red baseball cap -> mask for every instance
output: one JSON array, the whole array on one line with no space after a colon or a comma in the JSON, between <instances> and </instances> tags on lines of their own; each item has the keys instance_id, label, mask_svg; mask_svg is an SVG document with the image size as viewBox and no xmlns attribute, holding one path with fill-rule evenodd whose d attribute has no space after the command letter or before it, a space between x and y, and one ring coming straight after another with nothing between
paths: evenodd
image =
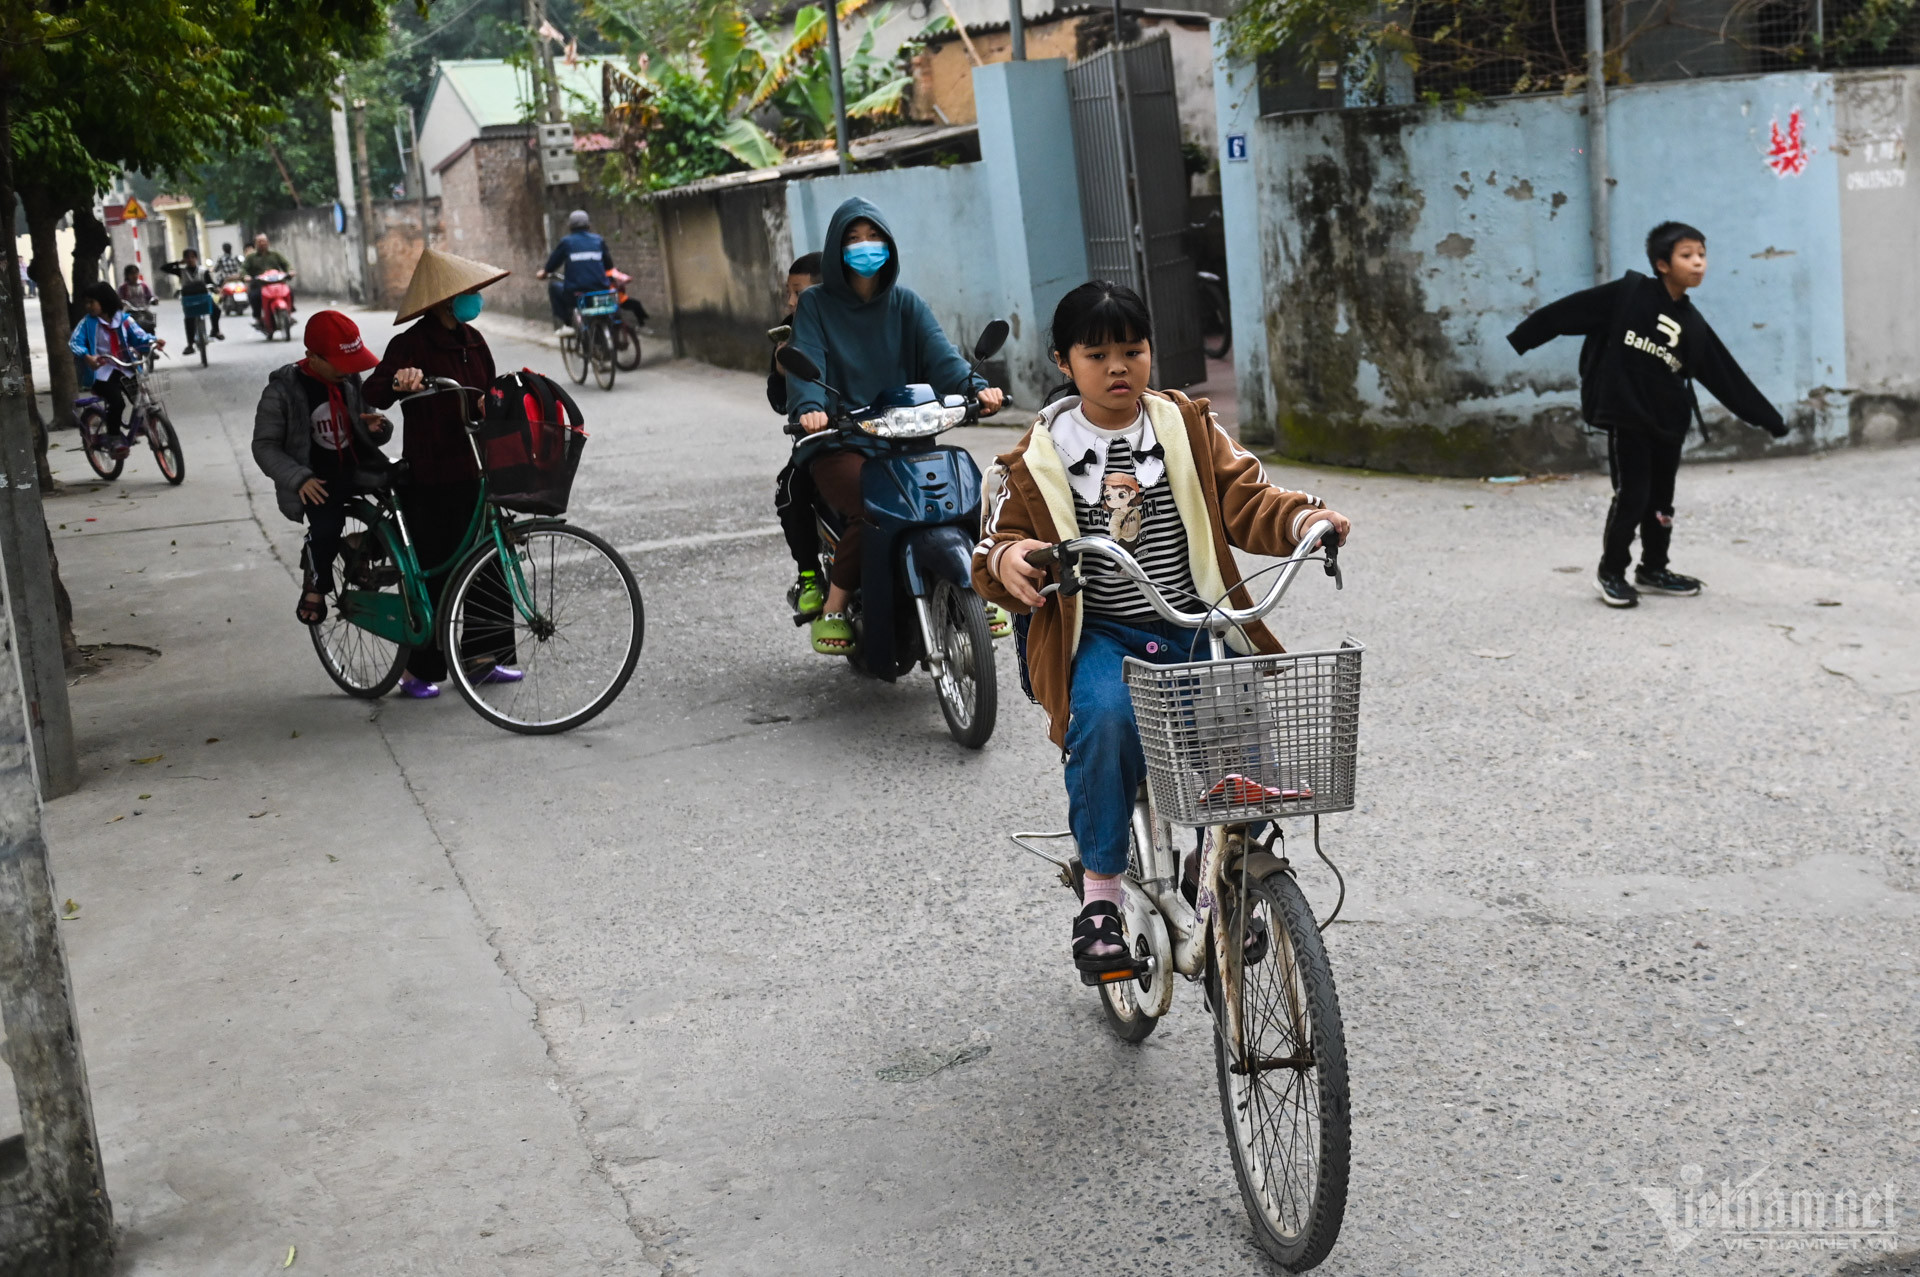
<instances>
[{"instance_id":1,"label":"red baseball cap","mask_svg":"<svg viewBox=\"0 0 1920 1277\"><path fill-rule=\"evenodd\" d=\"M304 324L304 339L307 351L322 358L343 374L359 373L375 368L379 360L366 346L354 321L344 313L334 310L322 310L310 316Z\"/></svg>"}]
</instances>

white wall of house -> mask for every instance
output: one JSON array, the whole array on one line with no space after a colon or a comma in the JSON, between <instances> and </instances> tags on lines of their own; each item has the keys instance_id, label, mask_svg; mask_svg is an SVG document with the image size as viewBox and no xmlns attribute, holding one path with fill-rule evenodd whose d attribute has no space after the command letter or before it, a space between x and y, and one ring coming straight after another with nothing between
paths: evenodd
<instances>
[{"instance_id":1,"label":"white wall of house","mask_svg":"<svg viewBox=\"0 0 1920 1277\"><path fill-rule=\"evenodd\" d=\"M430 198L441 195L441 180L432 169L480 133L479 126L456 90L443 78L438 85L420 125L419 134L420 152L427 171L427 193Z\"/></svg>"}]
</instances>

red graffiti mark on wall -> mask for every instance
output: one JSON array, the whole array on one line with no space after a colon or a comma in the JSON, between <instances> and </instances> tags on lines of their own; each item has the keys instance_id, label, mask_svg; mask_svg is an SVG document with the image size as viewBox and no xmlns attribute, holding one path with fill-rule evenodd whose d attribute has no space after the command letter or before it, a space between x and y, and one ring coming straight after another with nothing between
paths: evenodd
<instances>
[{"instance_id":1,"label":"red graffiti mark on wall","mask_svg":"<svg viewBox=\"0 0 1920 1277\"><path fill-rule=\"evenodd\" d=\"M1813 151L1805 142L1803 117L1800 109L1796 107L1790 113L1787 128L1784 134L1776 117L1771 123L1769 146L1765 163L1778 177L1799 176L1805 172Z\"/></svg>"}]
</instances>

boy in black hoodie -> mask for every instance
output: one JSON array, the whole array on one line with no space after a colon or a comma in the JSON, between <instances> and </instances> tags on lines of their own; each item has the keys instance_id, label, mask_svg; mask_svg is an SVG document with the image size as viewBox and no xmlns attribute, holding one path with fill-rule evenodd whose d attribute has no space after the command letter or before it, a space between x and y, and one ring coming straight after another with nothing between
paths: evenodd
<instances>
[{"instance_id":1,"label":"boy in black hoodie","mask_svg":"<svg viewBox=\"0 0 1920 1277\"><path fill-rule=\"evenodd\" d=\"M1629 271L1621 279L1562 298L1531 314L1507 338L1522 355L1558 336L1581 335L1582 415L1589 424L1608 431L1610 473L1614 489L1595 586L1606 605L1634 607L1641 591L1682 596L1698 595L1703 582L1668 570L1675 485L1683 442L1697 408L1691 384L1696 379L1737 417L1782 439L1789 431L1779 413L1758 391L1685 295L1705 278L1705 234L1690 226L1669 220L1649 233L1645 247L1656 278ZM1632 585L1625 580L1636 530L1641 538L1641 559Z\"/></svg>"},{"instance_id":2,"label":"boy in black hoodie","mask_svg":"<svg viewBox=\"0 0 1920 1277\"><path fill-rule=\"evenodd\" d=\"M818 572L820 550L812 505L814 493L809 473L789 460L776 479L775 508L798 571L796 582L788 591L788 603L796 615L810 620L821 612L827 592ZM794 260L786 277L785 314L780 324L791 329L801 293L822 282L822 254L812 251ZM783 417L787 414L788 381L785 373L778 365L778 344L771 358L766 392L772 410Z\"/></svg>"}]
</instances>

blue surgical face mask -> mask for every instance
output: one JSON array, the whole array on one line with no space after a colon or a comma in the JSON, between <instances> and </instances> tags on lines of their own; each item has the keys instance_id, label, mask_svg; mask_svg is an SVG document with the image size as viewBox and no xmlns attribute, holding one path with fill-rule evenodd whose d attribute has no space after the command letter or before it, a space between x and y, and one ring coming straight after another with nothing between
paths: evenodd
<instances>
[{"instance_id":1,"label":"blue surgical face mask","mask_svg":"<svg viewBox=\"0 0 1920 1277\"><path fill-rule=\"evenodd\" d=\"M885 242L863 241L844 247L843 260L848 267L863 277L872 277L886 264L890 256L889 246Z\"/></svg>"},{"instance_id":2,"label":"blue surgical face mask","mask_svg":"<svg viewBox=\"0 0 1920 1277\"><path fill-rule=\"evenodd\" d=\"M460 294L452 299L451 308L453 315L459 322L470 323L479 316L483 308L483 298L477 293Z\"/></svg>"}]
</instances>

